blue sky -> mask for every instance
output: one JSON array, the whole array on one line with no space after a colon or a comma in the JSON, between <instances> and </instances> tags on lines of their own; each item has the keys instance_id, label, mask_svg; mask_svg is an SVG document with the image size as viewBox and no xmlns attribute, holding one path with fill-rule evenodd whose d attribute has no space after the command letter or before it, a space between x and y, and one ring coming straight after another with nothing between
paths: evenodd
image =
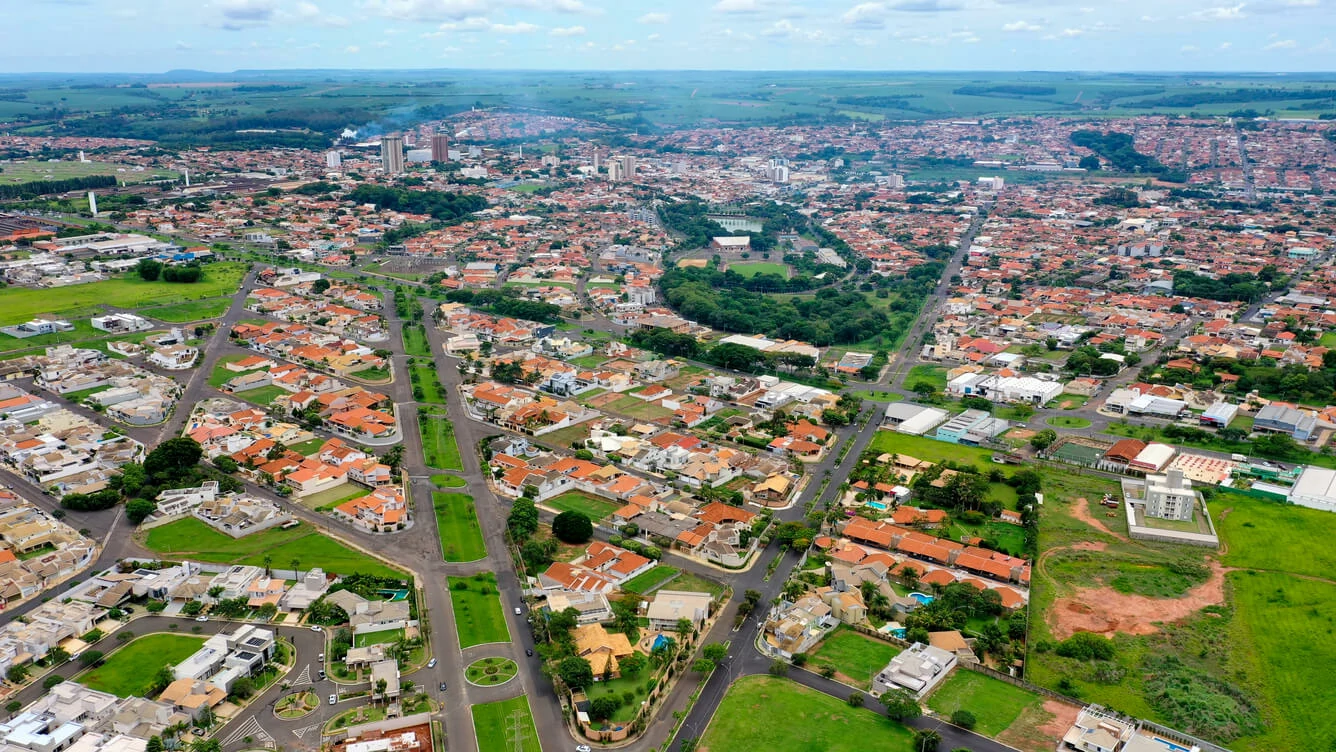
<instances>
[{"instance_id":1,"label":"blue sky","mask_svg":"<svg viewBox=\"0 0 1336 752\"><path fill-rule=\"evenodd\" d=\"M1336 33L1336 0L729 0L204 0L6 0L6 26L25 32L7 35L0 53L0 71L153 72L176 68L228 71L240 68L506 68L561 69L1164 70L1331 71Z\"/></svg>"}]
</instances>

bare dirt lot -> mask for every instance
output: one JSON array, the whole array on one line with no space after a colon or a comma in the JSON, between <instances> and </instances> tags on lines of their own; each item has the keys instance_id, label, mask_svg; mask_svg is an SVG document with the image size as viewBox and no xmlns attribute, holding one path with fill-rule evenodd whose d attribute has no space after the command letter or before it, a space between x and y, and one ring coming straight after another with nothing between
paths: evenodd
<instances>
[{"instance_id":1,"label":"bare dirt lot","mask_svg":"<svg viewBox=\"0 0 1336 752\"><path fill-rule=\"evenodd\" d=\"M1112 530L1102 521L1093 515L1088 500L1084 497L1079 497L1074 500L1071 510L1072 516L1096 529L1121 541L1128 542L1128 538Z\"/></svg>"},{"instance_id":2,"label":"bare dirt lot","mask_svg":"<svg viewBox=\"0 0 1336 752\"><path fill-rule=\"evenodd\" d=\"M1056 599L1048 615L1053 637L1062 640L1079 631L1107 634L1118 632L1136 635L1152 634L1159 630L1158 623L1171 622L1185 618L1207 606L1221 604L1225 601L1224 581L1227 570L1215 561L1210 561L1211 575L1206 582L1190 590L1183 597L1171 599L1156 598L1118 593L1111 588L1080 588L1071 596Z\"/></svg>"},{"instance_id":3,"label":"bare dirt lot","mask_svg":"<svg viewBox=\"0 0 1336 752\"><path fill-rule=\"evenodd\" d=\"M1014 723L998 736L998 740L1024 752L1050 752L1056 748L1062 737L1075 721L1080 709L1075 706L1049 698L1041 707L1026 708Z\"/></svg>"}]
</instances>

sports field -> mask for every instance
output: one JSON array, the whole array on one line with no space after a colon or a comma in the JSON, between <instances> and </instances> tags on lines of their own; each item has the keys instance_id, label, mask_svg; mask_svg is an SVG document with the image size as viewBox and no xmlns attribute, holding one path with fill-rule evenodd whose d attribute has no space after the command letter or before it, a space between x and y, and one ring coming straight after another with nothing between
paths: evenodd
<instances>
[{"instance_id":1,"label":"sports field","mask_svg":"<svg viewBox=\"0 0 1336 752\"><path fill-rule=\"evenodd\" d=\"M748 278L762 274L771 274L789 278L789 270L787 265L782 263L765 261L750 262L729 263L728 270Z\"/></svg>"}]
</instances>

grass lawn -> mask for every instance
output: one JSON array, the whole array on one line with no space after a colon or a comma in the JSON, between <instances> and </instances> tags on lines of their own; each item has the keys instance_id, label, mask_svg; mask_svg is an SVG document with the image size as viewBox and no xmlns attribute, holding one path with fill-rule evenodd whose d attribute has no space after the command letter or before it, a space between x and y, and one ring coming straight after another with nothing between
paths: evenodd
<instances>
[{"instance_id":1,"label":"grass lawn","mask_svg":"<svg viewBox=\"0 0 1336 752\"><path fill-rule=\"evenodd\" d=\"M466 480L457 476L443 473L437 474L431 476L430 480L437 488L459 488L464 487L468 484Z\"/></svg>"},{"instance_id":2,"label":"grass lawn","mask_svg":"<svg viewBox=\"0 0 1336 752\"><path fill-rule=\"evenodd\" d=\"M1332 579L1332 572L1336 570L1336 551L1329 543L1336 526L1336 517L1329 512L1255 498L1235 493L1217 493L1208 505L1220 535L1228 544L1228 553L1222 558L1225 566L1284 572Z\"/></svg>"},{"instance_id":3,"label":"grass lawn","mask_svg":"<svg viewBox=\"0 0 1336 752\"><path fill-rule=\"evenodd\" d=\"M462 648L488 643L507 642L511 640L502 610L495 575L489 571L466 577L448 576L448 582L456 627Z\"/></svg>"},{"instance_id":4,"label":"grass lawn","mask_svg":"<svg viewBox=\"0 0 1336 752\"><path fill-rule=\"evenodd\" d=\"M559 512L570 511L578 511L584 513L592 520L596 522L608 516L619 509L621 505L611 501L580 492L568 492L543 502L543 505L553 508Z\"/></svg>"},{"instance_id":5,"label":"grass lawn","mask_svg":"<svg viewBox=\"0 0 1336 752\"><path fill-rule=\"evenodd\" d=\"M1324 332L1319 339L1319 343L1322 347L1331 348L1336 347L1336 332Z\"/></svg>"},{"instance_id":6,"label":"grass lawn","mask_svg":"<svg viewBox=\"0 0 1336 752\"><path fill-rule=\"evenodd\" d=\"M912 748L912 735L908 728L870 709L851 708L846 702L804 687L789 680L766 676L748 676L740 679L731 686L711 720L700 746L713 752L753 752L757 750L800 750L804 752L861 752L872 749L888 752L909 752Z\"/></svg>"},{"instance_id":7,"label":"grass lawn","mask_svg":"<svg viewBox=\"0 0 1336 752\"><path fill-rule=\"evenodd\" d=\"M1041 702L1040 697L1034 693L980 673L957 668L929 697L928 706L948 718L953 711L962 709L973 713L977 721L975 730L983 735L993 737L1009 728L1026 708L1038 706Z\"/></svg>"},{"instance_id":8,"label":"grass lawn","mask_svg":"<svg viewBox=\"0 0 1336 752\"><path fill-rule=\"evenodd\" d=\"M995 468L1003 467L992 462L991 458L994 452L988 449L955 444L934 439L924 436L914 436L887 430L882 430L877 432L870 445L870 450L880 453L902 454L936 463L948 460L959 462L972 462L986 471Z\"/></svg>"},{"instance_id":9,"label":"grass lawn","mask_svg":"<svg viewBox=\"0 0 1336 752\"><path fill-rule=\"evenodd\" d=\"M1071 416L1058 415L1050 417L1045 420L1047 424L1056 428L1081 429L1090 427L1092 424L1090 420L1083 418Z\"/></svg>"},{"instance_id":10,"label":"grass lawn","mask_svg":"<svg viewBox=\"0 0 1336 752\"><path fill-rule=\"evenodd\" d=\"M391 375L391 370L387 367L372 367L352 372L349 375L355 378L370 382L384 382L390 379Z\"/></svg>"},{"instance_id":11,"label":"grass lawn","mask_svg":"<svg viewBox=\"0 0 1336 752\"><path fill-rule=\"evenodd\" d=\"M309 456L315 453L325 444L327 440L323 438L318 437L289 446L290 449L305 456Z\"/></svg>"},{"instance_id":12,"label":"grass lawn","mask_svg":"<svg viewBox=\"0 0 1336 752\"><path fill-rule=\"evenodd\" d=\"M789 278L789 270L787 265L778 262L760 261L755 262L747 261L748 262L732 263L728 264L728 269L746 278L750 278L764 273L778 275L784 278Z\"/></svg>"},{"instance_id":13,"label":"grass lawn","mask_svg":"<svg viewBox=\"0 0 1336 752\"><path fill-rule=\"evenodd\" d=\"M404 325L401 331L405 353L410 356L431 357L432 355L430 344L422 327L415 325Z\"/></svg>"},{"instance_id":14,"label":"grass lawn","mask_svg":"<svg viewBox=\"0 0 1336 752\"><path fill-rule=\"evenodd\" d=\"M809 663L815 666L830 666L843 676L842 680L864 689L868 689L873 676L887 665L901 650L896 646L841 627L837 629L817 646L809 655Z\"/></svg>"},{"instance_id":15,"label":"grass lawn","mask_svg":"<svg viewBox=\"0 0 1336 752\"><path fill-rule=\"evenodd\" d=\"M904 399L903 395L898 393L887 391L863 390L857 390L850 392L850 394L863 400L886 403L896 402Z\"/></svg>"},{"instance_id":16,"label":"grass lawn","mask_svg":"<svg viewBox=\"0 0 1336 752\"><path fill-rule=\"evenodd\" d=\"M405 638L405 629L392 629L354 635L354 647L364 647L377 644L394 644Z\"/></svg>"},{"instance_id":17,"label":"grass lawn","mask_svg":"<svg viewBox=\"0 0 1336 752\"><path fill-rule=\"evenodd\" d=\"M274 400L283 395L291 393L277 386L270 385L238 392L234 392L233 396L260 406L265 407L269 406Z\"/></svg>"},{"instance_id":18,"label":"grass lawn","mask_svg":"<svg viewBox=\"0 0 1336 752\"><path fill-rule=\"evenodd\" d=\"M414 391L421 390L423 396L417 401L429 403L444 404L445 400L444 392L433 366L425 365L415 365L410 368L410 379Z\"/></svg>"},{"instance_id":19,"label":"grass lawn","mask_svg":"<svg viewBox=\"0 0 1336 752\"><path fill-rule=\"evenodd\" d=\"M218 318L226 313L231 304L231 299L223 297L140 310L139 314L170 323L186 323Z\"/></svg>"},{"instance_id":20,"label":"grass lawn","mask_svg":"<svg viewBox=\"0 0 1336 752\"><path fill-rule=\"evenodd\" d=\"M694 592L708 592L715 597L719 596L727 589L724 585L716 581L688 572L683 571L672 582L672 589L681 591Z\"/></svg>"},{"instance_id":21,"label":"grass lawn","mask_svg":"<svg viewBox=\"0 0 1336 752\"><path fill-rule=\"evenodd\" d=\"M131 273L103 281L64 287L57 291L46 289L11 287L0 290L0 326L25 322L40 314L54 314L63 318L81 318L89 312L110 306L136 310L155 305L169 305L234 294L240 287L247 265L239 262L221 262L204 266L204 275L200 282L188 284L159 281L148 282Z\"/></svg>"},{"instance_id":22,"label":"grass lawn","mask_svg":"<svg viewBox=\"0 0 1336 752\"><path fill-rule=\"evenodd\" d=\"M639 594L646 594L661 586L671 578L680 573L679 569L665 565L657 565L651 569L636 576L622 585L622 589L628 592Z\"/></svg>"},{"instance_id":23,"label":"grass lawn","mask_svg":"<svg viewBox=\"0 0 1336 752\"><path fill-rule=\"evenodd\" d=\"M939 391L944 391L947 385L947 375L948 369L944 367L920 364L911 368L904 381L905 385L911 386L919 381L926 381L934 386Z\"/></svg>"},{"instance_id":24,"label":"grass lawn","mask_svg":"<svg viewBox=\"0 0 1336 752\"><path fill-rule=\"evenodd\" d=\"M569 362L574 365L584 368L594 368L609 360L607 356L595 353L593 354L572 358Z\"/></svg>"},{"instance_id":25,"label":"grass lawn","mask_svg":"<svg viewBox=\"0 0 1336 752\"><path fill-rule=\"evenodd\" d=\"M651 420L671 415L672 411L657 404L628 395L611 402L605 409L611 412L623 414L641 420Z\"/></svg>"},{"instance_id":26,"label":"grass lawn","mask_svg":"<svg viewBox=\"0 0 1336 752\"><path fill-rule=\"evenodd\" d=\"M219 388L232 379L252 371L238 372L228 370L225 366L230 363L238 362L252 356L255 353L234 353L221 356L216 364L207 381L209 386Z\"/></svg>"},{"instance_id":27,"label":"grass lawn","mask_svg":"<svg viewBox=\"0 0 1336 752\"><path fill-rule=\"evenodd\" d=\"M484 704L472 705L471 710L475 734L478 744L478 752L543 752L538 736L529 704L526 695L506 700Z\"/></svg>"},{"instance_id":28,"label":"grass lawn","mask_svg":"<svg viewBox=\"0 0 1336 752\"><path fill-rule=\"evenodd\" d=\"M466 669L466 678L471 683L483 686L494 686L503 684L516 676L518 672L518 666L514 661L503 657L488 657L470 664Z\"/></svg>"},{"instance_id":29,"label":"grass lawn","mask_svg":"<svg viewBox=\"0 0 1336 752\"><path fill-rule=\"evenodd\" d=\"M158 671L165 665L175 665L198 650L204 642L204 638L186 635L162 634L153 634L136 639L111 653L106 659L104 664L79 676L77 680L89 688L107 692L121 697L142 696L152 684Z\"/></svg>"},{"instance_id":30,"label":"grass lawn","mask_svg":"<svg viewBox=\"0 0 1336 752\"><path fill-rule=\"evenodd\" d=\"M582 443L590 436L590 421L556 430L533 439L537 442L549 446L568 449L574 446L577 441Z\"/></svg>"},{"instance_id":31,"label":"grass lawn","mask_svg":"<svg viewBox=\"0 0 1336 752\"><path fill-rule=\"evenodd\" d=\"M648 692L645 687L652 677L651 671L645 671L635 677L625 677L595 682L586 689L586 694L591 701L599 697L612 696L622 701L626 692L632 692L632 700L628 702L623 701L609 719L613 723L625 723L633 720L640 707L641 702L648 699Z\"/></svg>"},{"instance_id":32,"label":"grass lawn","mask_svg":"<svg viewBox=\"0 0 1336 752\"><path fill-rule=\"evenodd\" d=\"M483 558L487 554L476 512L473 499L465 494L436 492L432 496L438 533L441 543L444 560L448 562L466 562Z\"/></svg>"},{"instance_id":33,"label":"grass lawn","mask_svg":"<svg viewBox=\"0 0 1336 752\"><path fill-rule=\"evenodd\" d=\"M303 568L320 567L330 573L347 574L363 573L402 579L403 574L314 530L306 523L290 529L272 528L236 539L215 530L196 518L191 517L150 529L144 545L154 552L215 563L263 565L266 554L276 566L286 567L295 558Z\"/></svg>"},{"instance_id":34,"label":"grass lawn","mask_svg":"<svg viewBox=\"0 0 1336 752\"><path fill-rule=\"evenodd\" d=\"M463 470L462 460L455 438L452 425L446 415L419 412L419 425L423 443L424 458L427 465L433 468L459 471Z\"/></svg>"},{"instance_id":35,"label":"grass lawn","mask_svg":"<svg viewBox=\"0 0 1336 752\"><path fill-rule=\"evenodd\" d=\"M304 506L317 511L328 511L343 503L369 494L370 490L352 483L345 483L301 498L300 503Z\"/></svg>"}]
</instances>

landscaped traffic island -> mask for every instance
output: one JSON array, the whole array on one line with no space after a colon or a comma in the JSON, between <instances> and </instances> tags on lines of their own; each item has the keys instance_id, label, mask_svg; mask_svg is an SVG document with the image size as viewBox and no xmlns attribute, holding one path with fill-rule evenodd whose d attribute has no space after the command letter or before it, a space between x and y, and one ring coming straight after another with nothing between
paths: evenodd
<instances>
[{"instance_id":1,"label":"landscaped traffic island","mask_svg":"<svg viewBox=\"0 0 1336 752\"><path fill-rule=\"evenodd\" d=\"M514 678L518 672L517 664L512 660L502 657L488 657L470 664L466 669L466 678L470 683L481 686L495 686L503 684Z\"/></svg>"},{"instance_id":2,"label":"landscaped traffic island","mask_svg":"<svg viewBox=\"0 0 1336 752\"><path fill-rule=\"evenodd\" d=\"M275 714L279 719L290 720L300 718L309 714L319 707L319 697L311 691L292 693L278 700L275 706Z\"/></svg>"}]
</instances>

